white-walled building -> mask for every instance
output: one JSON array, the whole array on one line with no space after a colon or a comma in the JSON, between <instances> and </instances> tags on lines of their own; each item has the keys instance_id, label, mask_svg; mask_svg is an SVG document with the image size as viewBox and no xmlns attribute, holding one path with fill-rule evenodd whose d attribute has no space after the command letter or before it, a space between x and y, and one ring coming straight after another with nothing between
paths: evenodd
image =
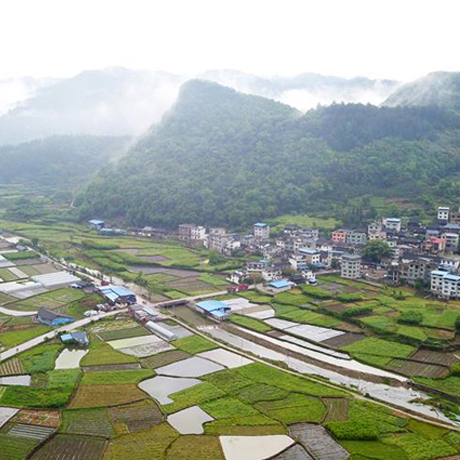
<instances>
[{"instance_id":1,"label":"white-walled building","mask_svg":"<svg viewBox=\"0 0 460 460\"><path fill-rule=\"evenodd\" d=\"M253 228L254 236L255 238L264 239L269 239L270 235L270 227L268 224L264 223L256 223Z\"/></svg>"},{"instance_id":2,"label":"white-walled building","mask_svg":"<svg viewBox=\"0 0 460 460\"><path fill-rule=\"evenodd\" d=\"M319 263L320 263L320 252L315 249L305 248L300 248L299 251L299 255L300 255L304 258L305 264L306 265L313 265Z\"/></svg>"},{"instance_id":3,"label":"white-walled building","mask_svg":"<svg viewBox=\"0 0 460 460\"><path fill-rule=\"evenodd\" d=\"M204 241L206 238L206 227L200 226L193 224L179 224L179 239L183 241Z\"/></svg>"},{"instance_id":4,"label":"white-walled building","mask_svg":"<svg viewBox=\"0 0 460 460\"><path fill-rule=\"evenodd\" d=\"M383 221L384 225L386 229L398 232L400 232L402 223L400 218L385 218Z\"/></svg>"},{"instance_id":5,"label":"white-walled building","mask_svg":"<svg viewBox=\"0 0 460 460\"><path fill-rule=\"evenodd\" d=\"M449 214L450 208L448 207L438 207L437 214L437 220L442 221L446 221L446 223L449 219Z\"/></svg>"},{"instance_id":6,"label":"white-walled building","mask_svg":"<svg viewBox=\"0 0 460 460\"><path fill-rule=\"evenodd\" d=\"M349 279L357 279L361 277L361 258L359 255L347 254L343 254L341 261L341 277Z\"/></svg>"},{"instance_id":7,"label":"white-walled building","mask_svg":"<svg viewBox=\"0 0 460 460\"><path fill-rule=\"evenodd\" d=\"M445 233L441 235L441 237L445 242L445 251L448 252L456 252L458 248L459 242L459 235L455 233Z\"/></svg>"},{"instance_id":8,"label":"white-walled building","mask_svg":"<svg viewBox=\"0 0 460 460\"><path fill-rule=\"evenodd\" d=\"M448 272L436 270L431 271L431 292L436 295L445 299L458 298L460 297L460 276Z\"/></svg>"}]
</instances>

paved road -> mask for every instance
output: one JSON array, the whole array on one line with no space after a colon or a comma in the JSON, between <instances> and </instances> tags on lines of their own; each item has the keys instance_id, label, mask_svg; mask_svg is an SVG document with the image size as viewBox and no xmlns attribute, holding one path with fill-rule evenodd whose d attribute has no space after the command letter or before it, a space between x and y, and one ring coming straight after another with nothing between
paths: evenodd
<instances>
[{"instance_id":1,"label":"paved road","mask_svg":"<svg viewBox=\"0 0 460 460\"><path fill-rule=\"evenodd\" d=\"M0 313L2 313L6 315L17 317L32 316L37 314L37 311L24 311L12 310L4 307L0 307Z\"/></svg>"},{"instance_id":2,"label":"paved road","mask_svg":"<svg viewBox=\"0 0 460 460\"><path fill-rule=\"evenodd\" d=\"M23 343L0 354L0 362L1 362L45 342L46 340L54 338L60 333L69 332L103 318L113 316L119 313L129 311L125 308L110 312L104 313L91 317L82 319L56 329Z\"/></svg>"}]
</instances>

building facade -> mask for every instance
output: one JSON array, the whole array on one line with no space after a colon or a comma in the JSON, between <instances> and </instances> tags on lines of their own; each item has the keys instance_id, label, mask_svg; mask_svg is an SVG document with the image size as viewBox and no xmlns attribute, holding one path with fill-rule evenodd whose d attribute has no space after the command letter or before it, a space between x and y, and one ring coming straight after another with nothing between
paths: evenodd
<instances>
[{"instance_id":1,"label":"building facade","mask_svg":"<svg viewBox=\"0 0 460 460\"><path fill-rule=\"evenodd\" d=\"M343 254L341 262L341 277L349 279L357 279L361 277L361 257L357 255L347 254Z\"/></svg>"}]
</instances>

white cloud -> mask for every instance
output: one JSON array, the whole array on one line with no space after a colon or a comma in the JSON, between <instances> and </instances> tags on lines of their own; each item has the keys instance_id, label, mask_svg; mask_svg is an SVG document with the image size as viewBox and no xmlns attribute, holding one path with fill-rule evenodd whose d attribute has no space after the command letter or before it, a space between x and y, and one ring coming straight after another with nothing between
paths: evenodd
<instances>
[{"instance_id":1,"label":"white cloud","mask_svg":"<svg viewBox=\"0 0 460 460\"><path fill-rule=\"evenodd\" d=\"M0 78L25 75L48 76L70 76L84 69L121 65L133 68L159 69L183 74L188 72L195 73L211 68L233 68L252 73L290 75L306 71L350 77L356 75L407 80L435 70L460 70L455 58L458 39L458 21L460 5L456 0L347 0L219 0L170 0L166 1L136 0L17 0L0 4Z\"/></svg>"}]
</instances>

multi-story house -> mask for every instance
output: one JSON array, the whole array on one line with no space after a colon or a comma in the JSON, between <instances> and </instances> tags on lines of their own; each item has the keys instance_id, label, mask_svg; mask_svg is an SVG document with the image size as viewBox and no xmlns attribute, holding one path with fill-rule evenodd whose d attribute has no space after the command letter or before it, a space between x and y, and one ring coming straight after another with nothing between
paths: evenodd
<instances>
[{"instance_id":1,"label":"multi-story house","mask_svg":"<svg viewBox=\"0 0 460 460\"><path fill-rule=\"evenodd\" d=\"M339 229L332 232L332 241L335 243L346 243L347 237L347 231L343 229Z\"/></svg>"},{"instance_id":2,"label":"multi-story house","mask_svg":"<svg viewBox=\"0 0 460 460\"><path fill-rule=\"evenodd\" d=\"M449 222L452 223L456 224L460 224L460 208L458 208L457 211L450 211L449 214Z\"/></svg>"},{"instance_id":3,"label":"multi-story house","mask_svg":"<svg viewBox=\"0 0 460 460\"><path fill-rule=\"evenodd\" d=\"M357 279L361 277L361 258L359 255L349 254L343 254L341 261L341 277L349 279Z\"/></svg>"},{"instance_id":4,"label":"multi-story house","mask_svg":"<svg viewBox=\"0 0 460 460\"><path fill-rule=\"evenodd\" d=\"M402 223L400 218L386 218L382 220L385 228L392 231L399 232L401 231Z\"/></svg>"},{"instance_id":5,"label":"multi-story house","mask_svg":"<svg viewBox=\"0 0 460 460\"><path fill-rule=\"evenodd\" d=\"M445 299L458 298L460 297L460 276L447 272L436 270L431 271L431 292L436 295Z\"/></svg>"},{"instance_id":6,"label":"multi-story house","mask_svg":"<svg viewBox=\"0 0 460 460\"><path fill-rule=\"evenodd\" d=\"M320 263L320 252L315 249L304 248L300 248L299 250L299 254L303 256L305 261L306 266L307 265L314 265Z\"/></svg>"},{"instance_id":7,"label":"multi-story house","mask_svg":"<svg viewBox=\"0 0 460 460\"><path fill-rule=\"evenodd\" d=\"M255 223L253 227L253 233L255 238L265 240L270 238L270 227L268 224L264 223Z\"/></svg>"},{"instance_id":8,"label":"multi-story house","mask_svg":"<svg viewBox=\"0 0 460 460\"><path fill-rule=\"evenodd\" d=\"M352 230L347 232L346 239L346 243L354 246L357 245L362 245L366 244L367 238L367 234L363 231L356 230Z\"/></svg>"},{"instance_id":9,"label":"multi-story house","mask_svg":"<svg viewBox=\"0 0 460 460\"><path fill-rule=\"evenodd\" d=\"M274 265L269 265L271 266L266 266L262 269L261 273L262 277L265 281L273 281L282 279L282 270Z\"/></svg>"},{"instance_id":10,"label":"multi-story house","mask_svg":"<svg viewBox=\"0 0 460 460\"><path fill-rule=\"evenodd\" d=\"M368 224L367 230L368 234L374 233L382 231L382 223L378 221L374 221L376 222L370 222L372 223Z\"/></svg>"},{"instance_id":11,"label":"multi-story house","mask_svg":"<svg viewBox=\"0 0 460 460\"><path fill-rule=\"evenodd\" d=\"M370 241L377 240L386 240L387 236L387 233L384 231L377 231L375 232L369 233L368 238Z\"/></svg>"},{"instance_id":12,"label":"multi-story house","mask_svg":"<svg viewBox=\"0 0 460 460\"><path fill-rule=\"evenodd\" d=\"M202 226L199 226L195 224L179 224L179 239L183 241L190 241L194 240L197 241L199 240L204 241L206 238L206 228Z\"/></svg>"},{"instance_id":13,"label":"multi-story house","mask_svg":"<svg viewBox=\"0 0 460 460\"><path fill-rule=\"evenodd\" d=\"M445 252L456 252L458 248L459 240L459 235L455 233L443 233L440 237L444 240Z\"/></svg>"},{"instance_id":14,"label":"multi-story house","mask_svg":"<svg viewBox=\"0 0 460 460\"><path fill-rule=\"evenodd\" d=\"M212 228L207 236L206 245L208 249L212 251L216 251L222 253L226 252L227 247L233 240L233 236L227 233L225 229L221 228Z\"/></svg>"},{"instance_id":15,"label":"multi-story house","mask_svg":"<svg viewBox=\"0 0 460 460\"><path fill-rule=\"evenodd\" d=\"M438 207L437 212L437 220L440 221L448 222L449 220L449 214L450 208L448 207Z\"/></svg>"}]
</instances>

